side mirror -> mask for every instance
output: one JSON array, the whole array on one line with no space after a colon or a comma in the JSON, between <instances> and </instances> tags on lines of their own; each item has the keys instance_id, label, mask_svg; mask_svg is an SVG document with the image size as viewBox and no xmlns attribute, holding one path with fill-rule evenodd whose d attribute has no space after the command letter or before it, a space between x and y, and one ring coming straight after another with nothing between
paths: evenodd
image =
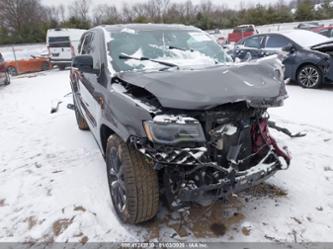
<instances>
[{"instance_id":1,"label":"side mirror","mask_svg":"<svg viewBox=\"0 0 333 249\"><path fill-rule=\"evenodd\" d=\"M72 67L76 68L80 71L86 73L98 74L99 72L99 70L94 69L93 66L93 57L89 55L78 55L80 56L75 56L72 61Z\"/></svg>"},{"instance_id":2,"label":"side mirror","mask_svg":"<svg viewBox=\"0 0 333 249\"><path fill-rule=\"evenodd\" d=\"M293 46L295 45L289 44L288 45L282 48L282 52L283 51L291 53L294 53L296 50L297 49Z\"/></svg>"}]
</instances>

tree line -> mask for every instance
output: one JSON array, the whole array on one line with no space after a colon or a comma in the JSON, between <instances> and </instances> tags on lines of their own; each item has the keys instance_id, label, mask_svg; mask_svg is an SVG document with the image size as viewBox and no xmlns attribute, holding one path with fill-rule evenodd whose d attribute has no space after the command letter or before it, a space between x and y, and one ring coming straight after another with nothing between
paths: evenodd
<instances>
[{"instance_id":1,"label":"tree line","mask_svg":"<svg viewBox=\"0 0 333 249\"><path fill-rule=\"evenodd\" d=\"M79 28L88 29L94 26L105 24L132 23L180 23L188 25L193 25L205 30L229 28L242 24L250 24L261 25L274 23L328 19L333 18L333 5L330 0L293 0L287 3L283 0L267 5L258 4L247 6L242 2L237 10L229 8L227 5L218 5L214 4L209 0L203 1L199 4L194 4L191 0L187 0L182 2L169 0L148 0L142 3L137 3L129 5L125 3L121 8L108 4L101 4L93 7L91 0L74 0L67 8L63 5L51 6L46 6L42 4L40 0L0 0L0 44L29 43L40 42L44 42L47 29L60 27L69 28ZM321 4L320 8L314 8L317 3Z\"/></svg>"}]
</instances>

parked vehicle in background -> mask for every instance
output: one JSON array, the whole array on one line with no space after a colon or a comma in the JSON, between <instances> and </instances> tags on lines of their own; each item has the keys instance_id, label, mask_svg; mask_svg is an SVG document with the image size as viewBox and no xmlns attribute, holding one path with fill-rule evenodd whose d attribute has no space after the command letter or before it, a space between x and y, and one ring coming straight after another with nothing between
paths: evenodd
<instances>
[{"instance_id":1,"label":"parked vehicle in background","mask_svg":"<svg viewBox=\"0 0 333 249\"><path fill-rule=\"evenodd\" d=\"M51 64L59 67L60 71L71 65L72 58L78 53L78 47L82 34L87 30L79 29L66 29L59 28L55 29L49 29L47 32L46 41L49 52L49 56Z\"/></svg>"},{"instance_id":2,"label":"parked vehicle in background","mask_svg":"<svg viewBox=\"0 0 333 249\"><path fill-rule=\"evenodd\" d=\"M332 38L333 36L333 26L324 26L316 28L315 28L310 31L312 31L320 34L325 36L329 38Z\"/></svg>"},{"instance_id":3,"label":"parked vehicle in background","mask_svg":"<svg viewBox=\"0 0 333 249\"><path fill-rule=\"evenodd\" d=\"M0 85L9 85L10 83L10 77L6 69L5 63L4 60L3 56L0 52Z\"/></svg>"},{"instance_id":4,"label":"parked vehicle in background","mask_svg":"<svg viewBox=\"0 0 333 249\"><path fill-rule=\"evenodd\" d=\"M322 35L306 30L292 30L288 31L283 31L276 33L268 33L257 35L244 39L236 45L231 54L233 58L237 58L241 60L247 60L260 58L264 56L280 53L284 50L287 52L286 57L283 61L285 68L285 77L297 82L300 86L307 88L318 88L323 83L331 83L333 80L333 60L332 56L333 48L333 41Z\"/></svg>"},{"instance_id":5,"label":"parked vehicle in background","mask_svg":"<svg viewBox=\"0 0 333 249\"><path fill-rule=\"evenodd\" d=\"M14 53L7 53L4 57L6 70L10 75L15 76L19 74L32 72L36 72L48 70L52 67L49 61L48 57L43 56L36 54L32 54L27 51L17 51Z\"/></svg>"},{"instance_id":6,"label":"parked vehicle in background","mask_svg":"<svg viewBox=\"0 0 333 249\"><path fill-rule=\"evenodd\" d=\"M221 45L221 46L225 45L226 41L225 37L221 36L217 38L217 43Z\"/></svg>"},{"instance_id":7,"label":"parked vehicle in background","mask_svg":"<svg viewBox=\"0 0 333 249\"><path fill-rule=\"evenodd\" d=\"M180 209L193 203L220 199L260 183L288 165L291 161L288 153L279 147L268 131L268 119L267 108L281 106L287 95L283 78L283 64L276 58L238 65L233 65L221 47L212 37L197 28L182 25L144 24L130 24L96 27L83 35L80 55L74 58L70 74L76 120L79 128L92 132L105 158L110 191L113 205L119 217L126 223L139 223L153 218L158 211L160 195L165 197L167 205L173 209Z\"/></svg>"},{"instance_id":8,"label":"parked vehicle in background","mask_svg":"<svg viewBox=\"0 0 333 249\"><path fill-rule=\"evenodd\" d=\"M296 29L311 30L312 30L319 27L324 26L318 22L309 22L307 23L300 23L296 28Z\"/></svg>"},{"instance_id":9,"label":"parked vehicle in background","mask_svg":"<svg viewBox=\"0 0 333 249\"><path fill-rule=\"evenodd\" d=\"M255 34L258 34L258 32L255 26L251 24L247 25L240 25L233 29L233 32L229 33L228 36L228 40L227 38L228 43L236 43L245 38L251 36Z\"/></svg>"}]
</instances>

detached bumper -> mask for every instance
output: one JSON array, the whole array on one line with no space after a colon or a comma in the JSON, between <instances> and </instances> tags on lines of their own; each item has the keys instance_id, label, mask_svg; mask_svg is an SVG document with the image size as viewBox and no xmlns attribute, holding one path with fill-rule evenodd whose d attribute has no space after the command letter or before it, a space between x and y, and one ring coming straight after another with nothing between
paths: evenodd
<instances>
[{"instance_id":1,"label":"detached bumper","mask_svg":"<svg viewBox=\"0 0 333 249\"><path fill-rule=\"evenodd\" d=\"M227 196L232 193L236 193L244 190L261 183L273 175L282 168L281 162L277 158L277 161L269 164L261 163L245 171L237 172L232 170L225 178L221 179L219 183L202 186L192 189L187 189L185 188L181 189L178 197L180 201L185 202L195 201L210 200L219 199Z\"/></svg>"}]
</instances>

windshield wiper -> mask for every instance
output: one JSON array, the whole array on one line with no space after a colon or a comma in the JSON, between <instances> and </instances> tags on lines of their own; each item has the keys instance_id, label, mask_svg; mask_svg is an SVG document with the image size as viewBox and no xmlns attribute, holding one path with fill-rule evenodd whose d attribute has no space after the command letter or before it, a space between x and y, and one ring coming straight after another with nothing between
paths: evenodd
<instances>
[{"instance_id":1,"label":"windshield wiper","mask_svg":"<svg viewBox=\"0 0 333 249\"><path fill-rule=\"evenodd\" d=\"M168 49L173 50L173 49L182 51L186 51L195 52L195 50L190 48L191 49L187 49L174 46L167 46Z\"/></svg>"},{"instance_id":2,"label":"windshield wiper","mask_svg":"<svg viewBox=\"0 0 333 249\"><path fill-rule=\"evenodd\" d=\"M164 65L170 67L177 67L175 68L179 69L179 66L173 63L161 61L153 59L146 57L135 57L124 54L120 54L119 57L119 59L126 60L130 60L130 59L142 61L150 61L161 64L162 65Z\"/></svg>"}]
</instances>

